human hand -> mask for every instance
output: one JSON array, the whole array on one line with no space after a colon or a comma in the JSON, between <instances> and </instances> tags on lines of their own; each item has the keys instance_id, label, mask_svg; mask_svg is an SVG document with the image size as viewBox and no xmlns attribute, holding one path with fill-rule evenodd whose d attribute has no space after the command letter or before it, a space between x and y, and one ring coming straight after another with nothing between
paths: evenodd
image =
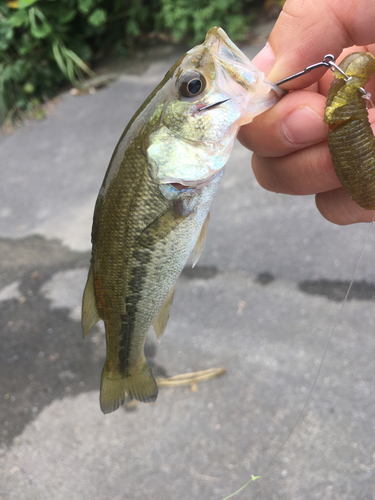
<instances>
[{"instance_id":1,"label":"human hand","mask_svg":"<svg viewBox=\"0 0 375 500\"><path fill-rule=\"evenodd\" d=\"M325 218L337 224L347 224L372 221L374 212L361 209L343 190L334 171L326 139L328 129L323 121L326 96L333 77L331 71L323 69L315 70L282 86L289 90L295 90L283 98L271 109L257 117L252 123L241 128L239 135L240 142L254 152L252 164L256 178L262 187L275 192L295 195L316 194L316 206ZM264 72L271 81L277 81L323 59L325 54L332 53L339 61L349 53L356 51L370 51L375 57L375 4L374 0L316 0L312 2L297 0L287 0L271 34L267 45L253 60L254 64ZM375 77L366 88L375 98ZM369 110L370 121L375 129L375 110Z\"/></svg>"}]
</instances>

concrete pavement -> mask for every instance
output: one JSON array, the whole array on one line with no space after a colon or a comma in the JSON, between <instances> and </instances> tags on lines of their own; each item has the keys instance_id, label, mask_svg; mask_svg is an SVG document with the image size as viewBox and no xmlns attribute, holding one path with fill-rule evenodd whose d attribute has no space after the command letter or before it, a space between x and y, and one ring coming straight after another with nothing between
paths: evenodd
<instances>
[{"instance_id":1,"label":"concrete pavement","mask_svg":"<svg viewBox=\"0 0 375 500\"><path fill-rule=\"evenodd\" d=\"M168 375L226 365L226 375L199 385L194 393L188 387L162 389L155 404L141 404L104 416L99 410L98 389L106 347L101 325L83 341L79 317L81 297L89 262L92 213L97 193L113 149L129 119L180 54L167 47L163 53L125 69L112 85L92 95L73 96L65 92L45 121L31 123L0 141L0 316L2 348L0 354L0 431L2 442L0 461L0 500L108 500L221 500L247 482L252 474L262 476L235 497L239 499L326 500L369 500L375 498L375 366L374 309L375 267L373 253L375 234L367 245L351 297L341 314L318 380L303 417L281 451L273 458L293 427L316 376L328 338L339 311L340 301L352 276L368 226L335 227L319 216L312 197L297 198L265 192L257 185L250 168L250 153L237 143L213 206L206 247L196 268L186 268L180 277L168 327L160 345L151 331L146 350L157 374ZM247 47L244 51L252 58L260 47Z\"/></svg>"}]
</instances>

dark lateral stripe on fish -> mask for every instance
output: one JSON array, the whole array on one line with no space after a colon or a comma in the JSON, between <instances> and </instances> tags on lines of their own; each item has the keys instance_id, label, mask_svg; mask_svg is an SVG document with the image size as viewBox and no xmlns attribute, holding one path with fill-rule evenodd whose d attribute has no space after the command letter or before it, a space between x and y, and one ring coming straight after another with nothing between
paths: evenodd
<instances>
[{"instance_id":1,"label":"dark lateral stripe on fish","mask_svg":"<svg viewBox=\"0 0 375 500\"><path fill-rule=\"evenodd\" d=\"M128 364L131 346L131 338L129 325L128 320L129 317L128 314L122 314L121 317L121 327L119 347L118 354L119 371L121 375L124 375L128 367Z\"/></svg>"},{"instance_id":2,"label":"dark lateral stripe on fish","mask_svg":"<svg viewBox=\"0 0 375 500\"><path fill-rule=\"evenodd\" d=\"M138 309L138 304L142 297L142 292L144 288L144 284L147 278L147 265L151 262L152 252L147 249L138 249L133 252L132 257L136 262L141 264L132 268L131 273L131 277L129 281L129 287L132 291L131 295L126 297L126 314L121 316L121 321L122 325L121 329L119 347L119 370L121 374L125 374L129 367L129 358L131 353L132 343L132 336L131 331L135 337L134 325L135 325Z\"/></svg>"}]
</instances>

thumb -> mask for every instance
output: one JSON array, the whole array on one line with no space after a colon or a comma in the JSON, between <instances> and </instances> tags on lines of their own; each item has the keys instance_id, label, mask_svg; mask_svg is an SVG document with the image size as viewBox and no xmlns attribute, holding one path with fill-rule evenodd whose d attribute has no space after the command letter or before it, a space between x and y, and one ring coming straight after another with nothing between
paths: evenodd
<instances>
[{"instance_id":1,"label":"thumb","mask_svg":"<svg viewBox=\"0 0 375 500\"><path fill-rule=\"evenodd\" d=\"M253 60L254 64L266 73L267 77L273 82L295 73L307 66L322 60L325 54L330 53L337 57L345 47L349 47L353 45L367 45L375 42L375 33L373 29L375 22L375 0L318 0L312 1L286 0L282 11L270 35L268 44ZM304 88L316 81L323 75L326 69L322 68L306 75L289 84L285 84L284 88Z\"/></svg>"}]
</instances>

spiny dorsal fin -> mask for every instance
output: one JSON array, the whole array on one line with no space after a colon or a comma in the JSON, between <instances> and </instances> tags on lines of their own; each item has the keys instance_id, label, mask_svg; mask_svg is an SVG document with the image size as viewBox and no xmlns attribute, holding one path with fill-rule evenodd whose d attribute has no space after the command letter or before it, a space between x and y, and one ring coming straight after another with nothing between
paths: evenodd
<instances>
[{"instance_id":1,"label":"spiny dorsal fin","mask_svg":"<svg viewBox=\"0 0 375 500\"><path fill-rule=\"evenodd\" d=\"M168 322L170 311L172 304L175 290L175 286L168 298L159 311L156 317L153 322L153 326L158 340L160 340L164 332Z\"/></svg>"},{"instance_id":2,"label":"spiny dorsal fin","mask_svg":"<svg viewBox=\"0 0 375 500\"><path fill-rule=\"evenodd\" d=\"M197 241L192 253L192 258L193 262L192 265L193 269L194 267L198 261L203 250L205 245L208 228L209 219L210 217L210 213L208 213L203 225Z\"/></svg>"},{"instance_id":3,"label":"spiny dorsal fin","mask_svg":"<svg viewBox=\"0 0 375 500\"><path fill-rule=\"evenodd\" d=\"M85 338L93 327L100 319L97 309L94 288L94 284L93 271L91 266L90 268L88 277L83 296L82 311L82 317L83 335Z\"/></svg>"}]
</instances>

